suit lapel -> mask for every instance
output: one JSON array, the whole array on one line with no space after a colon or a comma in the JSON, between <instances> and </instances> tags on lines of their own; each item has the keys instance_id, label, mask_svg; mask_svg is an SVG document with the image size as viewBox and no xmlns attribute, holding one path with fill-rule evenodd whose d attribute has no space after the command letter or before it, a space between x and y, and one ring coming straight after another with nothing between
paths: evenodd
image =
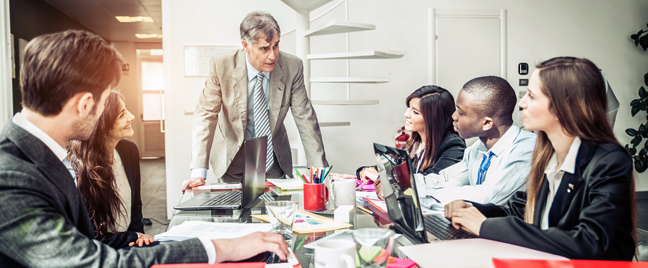
<instances>
[{"instance_id":1,"label":"suit lapel","mask_svg":"<svg viewBox=\"0 0 648 268\"><path fill-rule=\"evenodd\" d=\"M233 81L232 88L234 92L237 105L237 111L240 116L241 126L244 133L236 133L237 137L241 137L238 143L242 142L243 137L247 126L247 119L248 113L247 109L248 105L248 84L247 75L246 56L245 51L241 49L236 55L236 65L234 70L232 74Z\"/></svg>"},{"instance_id":2,"label":"suit lapel","mask_svg":"<svg viewBox=\"0 0 648 268\"><path fill-rule=\"evenodd\" d=\"M583 182L582 172L590 161L594 150L595 145L583 141L579 149L577 157L575 172L572 174L565 172L563 176L559 187L553 201L549 215L549 226L551 227L556 226L561 217L570 205L571 201Z\"/></svg>"},{"instance_id":3,"label":"suit lapel","mask_svg":"<svg viewBox=\"0 0 648 268\"><path fill-rule=\"evenodd\" d=\"M283 97L283 90L285 89L285 85L282 81L284 76L284 72L282 68L282 57L279 58L274 70L271 73L270 78L269 89L268 91L270 96L269 99L269 117L271 133L275 134L274 133L278 118Z\"/></svg>"},{"instance_id":4,"label":"suit lapel","mask_svg":"<svg viewBox=\"0 0 648 268\"><path fill-rule=\"evenodd\" d=\"M79 209L81 204L81 199L80 194L74 183L74 179L65 166L47 146L40 140L14 123L10 121L6 124L8 129L7 135L25 155L26 157L30 159L41 172L67 199L67 209L68 215L76 227L79 217Z\"/></svg>"},{"instance_id":5,"label":"suit lapel","mask_svg":"<svg viewBox=\"0 0 648 268\"><path fill-rule=\"evenodd\" d=\"M549 190L549 187L548 182L546 176L545 176L541 186L540 190L535 206L535 210L533 222L536 226L540 227L541 225L543 211L545 208L547 202L547 198Z\"/></svg>"}]
</instances>

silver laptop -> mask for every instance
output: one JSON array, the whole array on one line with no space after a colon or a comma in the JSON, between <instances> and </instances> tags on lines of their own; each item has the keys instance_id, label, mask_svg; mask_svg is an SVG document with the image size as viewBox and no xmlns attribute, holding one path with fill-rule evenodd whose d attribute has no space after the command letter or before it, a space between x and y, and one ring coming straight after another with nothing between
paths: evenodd
<instances>
[{"instance_id":1,"label":"silver laptop","mask_svg":"<svg viewBox=\"0 0 648 268\"><path fill-rule=\"evenodd\" d=\"M242 182L242 191L232 191L206 192L199 195L174 207L177 210L205 210L228 209L239 209L247 206L264 193L265 187L266 152L267 144L267 137L265 136L244 141L244 142L239 150L243 150L244 157L244 168Z\"/></svg>"},{"instance_id":2,"label":"silver laptop","mask_svg":"<svg viewBox=\"0 0 648 268\"><path fill-rule=\"evenodd\" d=\"M385 199L390 220L394 223L397 231L405 235L408 239L414 243L425 243L434 240L448 240L470 238L475 238L476 236L464 230L457 230L451 224L443 215L423 215L420 206L415 180L415 176L413 176L413 165L407 151L374 143L374 149L376 157L378 170L380 174L382 188Z\"/></svg>"}]
</instances>

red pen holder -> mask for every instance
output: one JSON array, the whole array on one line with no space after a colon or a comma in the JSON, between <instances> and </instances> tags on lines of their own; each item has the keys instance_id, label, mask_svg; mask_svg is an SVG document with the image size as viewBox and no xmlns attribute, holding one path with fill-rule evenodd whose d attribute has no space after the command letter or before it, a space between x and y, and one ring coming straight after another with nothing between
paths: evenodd
<instances>
[{"instance_id":1,"label":"red pen holder","mask_svg":"<svg viewBox=\"0 0 648 268\"><path fill-rule=\"evenodd\" d=\"M304 205L304 209L312 211L322 211L326 209L326 205L329 196L328 189L324 184L303 184Z\"/></svg>"}]
</instances>

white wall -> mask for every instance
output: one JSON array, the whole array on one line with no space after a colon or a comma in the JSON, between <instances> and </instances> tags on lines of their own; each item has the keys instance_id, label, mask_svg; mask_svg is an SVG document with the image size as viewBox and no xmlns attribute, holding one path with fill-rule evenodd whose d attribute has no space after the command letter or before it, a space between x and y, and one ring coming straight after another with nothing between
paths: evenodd
<instances>
[{"instance_id":1,"label":"white wall","mask_svg":"<svg viewBox=\"0 0 648 268\"><path fill-rule=\"evenodd\" d=\"M552 57L565 55L589 58L603 69L621 104L617 117L615 133L623 145L630 140L624 132L627 127L636 127L644 120L630 117L629 104L642 84L642 76L648 69L648 55L633 45L628 36L647 24L648 2L640 0L614 1L602 0L540 1L490 0L458 0L454 1L432 0L391 1L386 0L349 0L349 20L376 24L376 31L350 33L350 51L398 49L405 53L404 58L392 60L357 60L351 62L351 75L368 77L387 76L392 80L387 84L351 85L351 99L378 99L381 105L371 106L315 106L320 121L350 121L352 126L323 128L322 133L329 163L335 166L335 172L352 173L359 165L374 164L372 142L391 144L394 131L403 124L404 100L407 95L428 82L427 51L427 8L452 9L508 9L508 78L516 90L525 90L515 85L520 77L516 71L518 62L527 62L530 66ZM166 141L168 201L169 208L180 200L179 184L189 176L191 117L183 113L183 107L194 106L206 78L183 77L182 45L211 44L239 44L238 24L249 11L264 10L274 15L285 33L295 27L295 13L279 0L258 0L236 1L214 0L162 0L164 24L164 56L167 90L167 132ZM346 48L344 34L311 37L311 53L343 52ZM345 61L312 62L311 69L313 76L346 76ZM312 84L312 99L343 99L346 95L346 85ZM315 26L334 19L344 20L344 4L311 24ZM293 33L282 38L281 50L291 53L295 52L295 38ZM291 140L299 139L291 117L287 117L286 124ZM648 190L648 173L639 177L638 190ZM320 10L312 12L311 18L335 3L329 3ZM448 89L455 93L459 89Z\"/></svg>"},{"instance_id":2,"label":"white wall","mask_svg":"<svg viewBox=\"0 0 648 268\"><path fill-rule=\"evenodd\" d=\"M0 21L0 101L0 129L3 129L5 123L11 119L13 110L12 87L12 63L11 58L12 54L11 47L10 27L9 8L9 0L2 0L0 3L0 14L2 14Z\"/></svg>"}]
</instances>

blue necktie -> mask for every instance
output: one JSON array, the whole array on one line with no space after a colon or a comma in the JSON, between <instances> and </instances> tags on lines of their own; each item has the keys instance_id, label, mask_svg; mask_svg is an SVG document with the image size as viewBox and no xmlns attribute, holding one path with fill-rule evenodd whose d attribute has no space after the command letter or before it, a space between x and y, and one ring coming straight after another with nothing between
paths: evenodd
<instances>
[{"instance_id":1,"label":"blue necktie","mask_svg":"<svg viewBox=\"0 0 648 268\"><path fill-rule=\"evenodd\" d=\"M74 180L76 186L78 187L77 183L76 176L74 169L72 167L70 162L65 159L62 161L64 165L65 165L68 170L68 171Z\"/></svg>"},{"instance_id":2,"label":"blue necktie","mask_svg":"<svg viewBox=\"0 0 648 268\"><path fill-rule=\"evenodd\" d=\"M491 158L495 155L492 151L488 154L488 158L485 154L483 157L478 173L478 178L476 184L477 185L481 185L484 181L485 180L484 176L485 172L489 169Z\"/></svg>"}]
</instances>

